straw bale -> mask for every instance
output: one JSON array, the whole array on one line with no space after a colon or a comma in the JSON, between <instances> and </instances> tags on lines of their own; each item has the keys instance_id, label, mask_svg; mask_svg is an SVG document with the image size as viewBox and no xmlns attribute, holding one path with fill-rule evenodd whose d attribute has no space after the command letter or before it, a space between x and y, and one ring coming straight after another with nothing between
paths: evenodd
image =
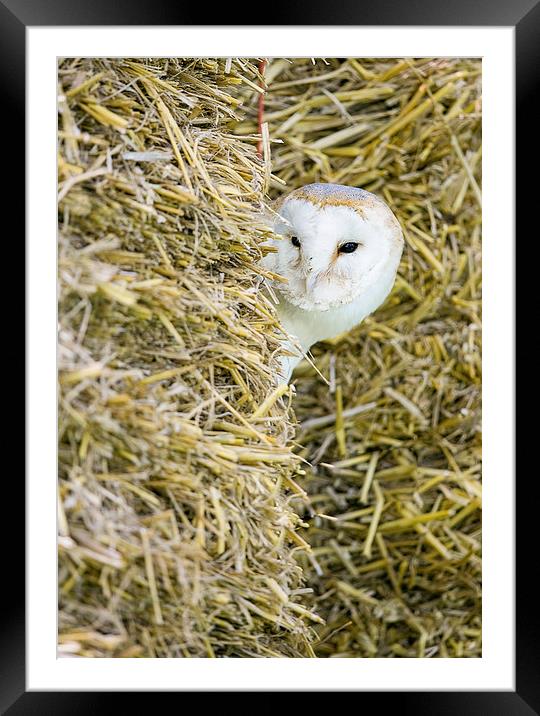
<instances>
[{"instance_id":1,"label":"straw bale","mask_svg":"<svg viewBox=\"0 0 540 716\"><path fill-rule=\"evenodd\" d=\"M302 607L295 591L302 587L302 570L295 560L301 519L289 504L299 460L291 451L290 394L274 396L274 354L280 347L280 333L271 304L258 292L257 263L265 230L254 217L261 210L265 169L255 153L256 138L237 138L227 129L241 102L234 90L253 72L248 61L226 67L226 60L139 60L63 59L59 65L59 543L60 655L133 657L310 656L309 625L318 618Z\"/></svg>"},{"instance_id":2,"label":"straw bale","mask_svg":"<svg viewBox=\"0 0 540 716\"><path fill-rule=\"evenodd\" d=\"M481 60L461 58L379 59L348 58L331 60L281 59L270 61L266 73L265 117L270 137L283 143L272 145L271 170L288 186L272 181L273 196L316 180L358 186L380 195L396 213L405 234L406 246L395 288L383 307L351 333L313 348L319 374L306 362L296 370L297 453L311 463L301 484L310 495L310 507L298 501L297 508L311 527L302 534L314 550L300 557L313 592L305 602L325 619L314 648L319 657L477 657L481 655L481 158ZM255 111L235 128L239 134L255 130Z\"/></svg>"},{"instance_id":3,"label":"straw bale","mask_svg":"<svg viewBox=\"0 0 540 716\"><path fill-rule=\"evenodd\" d=\"M60 655L73 656L477 657L481 655L481 63L480 59L270 59L265 68L263 160L257 158L260 75L257 60L233 59L64 59L59 66L59 523ZM305 361L295 373L296 394L275 388L274 373L282 335L271 304L260 291L258 263L266 230L256 216L268 199L314 180L360 186L385 198L403 226L406 245L395 289L382 308L353 332L313 348L316 370Z\"/></svg>"}]
</instances>

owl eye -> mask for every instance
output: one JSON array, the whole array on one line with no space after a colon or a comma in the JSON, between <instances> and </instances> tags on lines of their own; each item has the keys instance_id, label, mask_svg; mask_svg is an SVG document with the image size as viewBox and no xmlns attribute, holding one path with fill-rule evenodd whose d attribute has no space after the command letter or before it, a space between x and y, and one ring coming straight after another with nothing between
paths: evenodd
<instances>
[{"instance_id":1,"label":"owl eye","mask_svg":"<svg viewBox=\"0 0 540 716\"><path fill-rule=\"evenodd\" d=\"M347 242L339 247L338 251L341 253L353 253L357 248L359 244L355 242Z\"/></svg>"},{"instance_id":2,"label":"owl eye","mask_svg":"<svg viewBox=\"0 0 540 716\"><path fill-rule=\"evenodd\" d=\"M300 248L301 245L299 240L296 236L292 236L291 239L292 244L296 247Z\"/></svg>"}]
</instances>

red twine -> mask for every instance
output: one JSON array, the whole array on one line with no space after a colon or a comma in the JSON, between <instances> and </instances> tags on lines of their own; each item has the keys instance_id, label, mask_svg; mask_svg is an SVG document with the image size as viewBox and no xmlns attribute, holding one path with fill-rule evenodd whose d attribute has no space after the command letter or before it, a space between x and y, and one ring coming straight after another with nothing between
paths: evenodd
<instances>
[{"instance_id":1,"label":"red twine","mask_svg":"<svg viewBox=\"0 0 540 716\"><path fill-rule=\"evenodd\" d=\"M262 158L263 154L262 127L263 122L264 106L264 99L265 97L264 93L260 93L258 101L258 132L260 136L257 146L257 153L260 158ZM261 76L264 76L265 69L267 64L267 60L261 60L259 63L259 72ZM262 80L259 85L264 88L265 86Z\"/></svg>"}]
</instances>

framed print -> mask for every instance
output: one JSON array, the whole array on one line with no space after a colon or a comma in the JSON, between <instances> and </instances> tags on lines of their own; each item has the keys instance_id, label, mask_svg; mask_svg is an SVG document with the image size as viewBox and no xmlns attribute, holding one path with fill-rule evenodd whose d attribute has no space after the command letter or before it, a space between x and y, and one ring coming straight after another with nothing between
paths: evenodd
<instances>
[{"instance_id":1,"label":"framed print","mask_svg":"<svg viewBox=\"0 0 540 716\"><path fill-rule=\"evenodd\" d=\"M26 532L6 548L9 606L4 616L2 708L11 713L97 710L104 692L353 691L422 713L538 713L537 673L538 662L531 491L516 482L514 369L516 205L521 218L534 204L535 182L515 181L515 148L534 163L533 124L540 11L533 1L493 6L344 7L275 13L275 24L230 25L218 7L214 25L199 25L192 9L184 19L165 5L2 2L0 7L7 213L26 217L26 280L28 301L27 474L24 498L21 479L8 500L25 504ZM26 545L26 598L21 572Z\"/></svg>"}]
</instances>

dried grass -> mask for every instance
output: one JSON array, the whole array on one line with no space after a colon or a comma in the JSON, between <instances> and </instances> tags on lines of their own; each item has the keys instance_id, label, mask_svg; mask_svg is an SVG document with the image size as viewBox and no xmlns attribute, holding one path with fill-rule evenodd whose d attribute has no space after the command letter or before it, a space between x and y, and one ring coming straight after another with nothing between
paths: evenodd
<instances>
[{"instance_id":1,"label":"dried grass","mask_svg":"<svg viewBox=\"0 0 540 716\"><path fill-rule=\"evenodd\" d=\"M267 70L266 120L270 137L284 143L272 147L272 171L291 188L318 180L362 187L383 196L399 218L407 242L395 289L383 307L355 331L314 349L315 363L329 382L325 383L306 362L297 369L295 411L300 424L296 437L297 452L312 464L301 484L310 495L311 507L296 505L311 526L303 535L314 550L300 559L314 593L305 602L327 621L318 630L317 657L477 657L481 655L481 487L480 483L481 311L481 189L481 61L472 59L355 59L312 62L308 60L275 60ZM236 131L253 131L253 121L248 118ZM283 190L274 182L274 195Z\"/></svg>"},{"instance_id":2,"label":"dried grass","mask_svg":"<svg viewBox=\"0 0 540 716\"><path fill-rule=\"evenodd\" d=\"M290 506L290 487L299 462L289 448L293 430L287 414L290 395L274 395L273 354L279 347L279 332L271 306L258 291L255 264L261 256L258 244L265 231L253 219L261 207L265 169L255 155L255 139L234 138L226 128L241 101L232 93L250 70L249 62L224 72L224 61L196 60L119 61L66 59L59 66L60 122L59 173L60 398L59 435L60 654L74 656L311 656L307 625L318 618L302 607L295 590L301 588L301 570L295 560L300 519Z\"/></svg>"},{"instance_id":3,"label":"dried grass","mask_svg":"<svg viewBox=\"0 0 540 716\"><path fill-rule=\"evenodd\" d=\"M59 415L60 655L73 656L475 657L481 655L480 322L481 272L480 265L480 60L271 60L266 68L264 162L256 158L259 73L256 60L64 60L59 67L60 410ZM272 374L280 333L271 305L258 290L257 263L265 230L254 218L269 190L272 195L317 180L360 186L383 196L401 221L407 244L395 289L385 305L354 332L314 349L315 362L325 379L305 362L295 373L297 396L275 390Z\"/></svg>"}]
</instances>

